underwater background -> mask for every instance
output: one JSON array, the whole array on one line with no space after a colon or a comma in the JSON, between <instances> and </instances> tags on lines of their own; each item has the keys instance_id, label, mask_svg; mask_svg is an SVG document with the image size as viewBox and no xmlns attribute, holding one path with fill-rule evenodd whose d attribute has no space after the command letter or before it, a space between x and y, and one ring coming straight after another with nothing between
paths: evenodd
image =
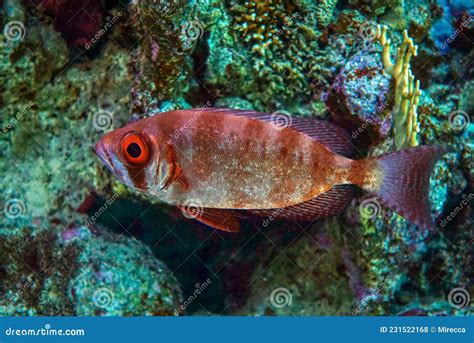
<instances>
[{"instance_id":1,"label":"underwater background","mask_svg":"<svg viewBox=\"0 0 474 343\"><path fill-rule=\"evenodd\" d=\"M0 315L86 315L90 316L171 315L466 315L472 314L473 275L473 180L474 2L467 0L345 0L258 0L143 1L1 0L0 67L0 147ZM335 123L350 132L360 159L416 145L442 145L453 149L440 160L431 176L430 198L436 230L426 230L415 226L380 204L372 195L359 190L349 207L341 215L309 223L285 222L272 217L242 224L241 232L234 234L215 230L182 215L181 211L126 188L105 168L94 152L94 145L102 135L137 119L174 109L211 107L249 109L281 115L284 120L293 116L314 117Z\"/></svg>"}]
</instances>

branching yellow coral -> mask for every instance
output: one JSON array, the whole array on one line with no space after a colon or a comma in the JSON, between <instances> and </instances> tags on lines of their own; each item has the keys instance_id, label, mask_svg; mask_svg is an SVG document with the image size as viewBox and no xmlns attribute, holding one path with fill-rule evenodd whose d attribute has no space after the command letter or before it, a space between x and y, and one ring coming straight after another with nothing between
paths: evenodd
<instances>
[{"instance_id":1,"label":"branching yellow coral","mask_svg":"<svg viewBox=\"0 0 474 343\"><path fill-rule=\"evenodd\" d=\"M419 80L416 81L410 69L410 61L412 56L416 56L417 52L417 47L407 33L405 29L403 33L403 40L399 47L398 46L396 61L393 62L390 55L391 41L386 37L387 27L379 25L377 28L377 33L376 37L381 44L383 49L382 56L385 71L393 77L395 81L395 92L393 112L394 119L395 143L398 148L410 147L418 145L416 136L419 129L417 114L417 109L421 93Z\"/></svg>"}]
</instances>

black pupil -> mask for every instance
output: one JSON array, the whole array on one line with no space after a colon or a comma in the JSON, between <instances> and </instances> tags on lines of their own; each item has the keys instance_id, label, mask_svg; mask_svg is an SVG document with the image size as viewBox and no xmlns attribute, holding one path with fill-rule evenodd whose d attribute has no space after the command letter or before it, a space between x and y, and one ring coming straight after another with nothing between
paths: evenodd
<instances>
[{"instance_id":1,"label":"black pupil","mask_svg":"<svg viewBox=\"0 0 474 343\"><path fill-rule=\"evenodd\" d=\"M127 153L133 158L138 158L141 154L142 151L140 146L136 143L132 143L127 146Z\"/></svg>"}]
</instances>

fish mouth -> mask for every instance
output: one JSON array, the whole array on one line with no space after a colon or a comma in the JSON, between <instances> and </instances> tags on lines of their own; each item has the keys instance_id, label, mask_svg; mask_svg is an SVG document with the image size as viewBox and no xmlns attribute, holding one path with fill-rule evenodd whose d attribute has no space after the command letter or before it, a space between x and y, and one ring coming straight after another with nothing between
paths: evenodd
<instances>
[{"instance_id":1,"label":"fish mouth","mask_svg":"<svg viewBox=\"0 0 474 343\"><path fill-rule=\"evenodd\" d=\"M95 147L95 151L97 155L99 158L103 163L113 174L117 175L117 173L114 167L111 159L108 153L104 143L101 139L100 141L96 143Z\"/></svg>"}]
</instances>

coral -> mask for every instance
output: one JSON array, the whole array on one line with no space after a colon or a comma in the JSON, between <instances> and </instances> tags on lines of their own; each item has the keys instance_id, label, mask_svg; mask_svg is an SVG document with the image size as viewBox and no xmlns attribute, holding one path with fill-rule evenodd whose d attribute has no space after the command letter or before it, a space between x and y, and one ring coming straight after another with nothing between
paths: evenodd
<instances>
[{"instance_id":1,"label":"coral","mask_svg":"<svg viewBox=\"0 0 474 343\"><path fill-rule=\"evenodd\" d=\"M139 44L135 53L133 66L135 75L135 85L132 91L133 103L132 113L139 115L152 115L158 112L159 101L168 100L173 97L179 97L189 89L187 82L192 71L192 66L187 62L191 55L198 40L202 37L204 28L202 23L196 18L192 6L184 6L185 1L168 2L160 0L148 0L137 2L131 2L129 11L133 14L131 18L131 27L135 30Z\"/></svg>"},{"instance_id":2,"label":"coral","mask_svg":"<svg viewBox=\"0 0 474 343\"><path fill-rule=\"evenodd\" d=\"M111 183L108 175L102 168L92 149L95 143L104 131L126 123L128 116L127 105L130 99L128 94L131 84L127 69L129 55L114 44L108 45L103 51L102 57L95 60L93 65L77 64L70 62L67 46L61 37L49 26L33 22L23 41L2 41L0 72L1 78L6 81L2 86L0 101L2 105L1 127L5 129L0 138L5 147L0 162L0 168L5 174L0 183L3 194L2 204L12 198L18 199L24 203L26 211L22 217L16 219L18 223L28 224L37 217L46 223L54 218L68 223L75 217L73 213L92 190L103 192ZM10 222L9 218L1 218Z\"/></svg>"},{"instance_id":3,"label":"coral","mask_svg":"<svg viewBox=\"0 0 474 343\"><path fill-rule=\"evenodd\" d=\"M350 0L349 3L351 6L358 9L366 14L375 15L381 15L391 10L394 10L402 6L403 2L400 0L359 0Z\"/></svg>"},{"instance_id":4,"label":"coral","mask_svg":"<svg viewBox=\"0 0 474 343\"><path fill-rule=\"evenodd\" d=\"M291 2L287 2L280 0L270 0L261 2L245 1L242 5L236 4L230 8L233 15L233 20L236 24L234 29L241 34L244 41L252 47L252 51L264 56L271 51L269 47L282 47L290 38L289 32L285 27L296 24L293 22L299 19L300 14L296 11L296 6Z\"/></svg>"},{"instance_id":5,"label":"coral","mask_svg":"<svg viewBox=\"0 0 474 343\"><path fill-rule=\"evenodd\" d=\"M3 0L1 21L5 33L8 22L20 22L26 29L16 37L0 36L1 115L0 202L0 293L1 315L174 315L177 308L180 315L414 315L468 315L469 309L456 309L447 301L450 289L469 286L471 261L472 193L474 169L472 139L473 50L468 40L473 25L462 26L473 7L467 1L327 0L301 0L111 1L88 3L84 8L95 20L87 23L84 10L70 19L79 2L75 0L36 1ZM193 220L184 220L180 211L129 190L106 171L92 150L100 135L138 118L173 109L203 106L222 106L270 112L283 109L295 115L314 116L336 122L351 132L367 123L363 139L353 139L360 158L379 155L394 149L393 117L397 122L395 137L403 146L415 143L446 146L452 149L436 166L430 180L430 199L437 230L420 229L381 205L373 196L359 190L347 210L333 218L317 221L306 227L301 223L274 220L262 227L262 217L243 220L239 235L217 232ZM371 44L370 22L389 25L394 31L378 28L383 47ZM396 60L390 58L389 36L401 47ZM280 306L276 289L291 297L291 304ZM83 45L94 36L101 42L89 50ZM108 16L120 19L104 32ZM396 97L392 116L385 108ZM419 93L415 75L424 92ZM373 213L364 209L371 202ZM407 28L408 35L397 34ZM447 44L439 55L442 42Z\"/></svg>"},{"instance_id":6,"label":"coral","mask_svg":"<svg viewBox=\"0 0 474 343\"><path fill-rule=\"evenodd\" d=\"M415 83L415 79L410 68L410 61L412 56L416 56L417 52L417 47L408 36L406 31L403 32L403 41L398 49L396 61L391 60L390 52L391 42L387 38L387 27L378 25L376 37L380 42L383 49L382 60L384 65L385 71L393 77L395 83L393 115L394 121L395 143L398 148L400 148L418 145L416 136L420 129L417 116L417 107L421 93L419 79Z\"/></svg>"},{"instance_id":7,"label":"coral","mask_svg":"<svg viewBox=\"0 0 474 343\"><path fill-rule=\"evenodd\" d=\"M236 314L297 316L320 315L349 315L358 295L352 286L354 274L353 266L347 263L349 256L347 250L348 229L332 220L319 223L317 231L308 229L308 231L299 233L296 238L278 246L277 252L272 253L268 252L259 259L259 263L250 280L251 292L246 306L239 310Z\"/></svg>"},{"instance_id":8,"label":"coral","mask_svg":"<svg viewBox=\"0 0 474 343\"><path fill-rule=\"evenodd\" d=\"M460 46L459 42L463 41L463 37L470 36L467 32L460 34L467 29L467 31L474 15L474 6L471 1L453 1L441 0L436 2L442 14L433 24L429 33L431 38L438 49L445 54L449 52L452 46Z\"/></svg>"},{"instance_id":9,"label":"coral","mask_svg":"<svg viewBox=\"0 0 474 343\"><path fill-rule=\"evenodd\" d=\"M314 41L319 33L310 26L317 21L310 16L306 16L306 8L296 6L292 2L276 1L263 1L257 6L255 2L248 1L242 6L238 4L233 5L229 9L233 31L236 40L243 39L244 44L250 51L246 53L242 53L254 75L248 75L253 82L246 81L244 93L251 94L249 86L253 88L261 89L260 101L261 105L257 103L257 107L264 104L276 107L277 102L287 102L297 96L310 96L307 89L310 64L304 61L310 50L316 48ZM260 15L261 11L268 11L268 14ZM269 85L266 87L259 87L258 85ZM248 20L258 21L252 23Z\"/></svg>"},{"instance_id":10,"label":"coral","mask_svg":"<svg viewBox=\"0 0 474 343\"><path fill-rule=\"evenodd\" d=\"M340 52L341 41L320 44L321 33L318 28L317 9L319 5L313 1L266 1L258 2L228 1L223 7L221 2L216 0L210 8L202 7L201 12L212 14L202 19L209 23L210 33L207 41L209 50L203 82L206 90L214 96L221 97L239 97L250 101L255 109L262 111L273 111L277 109L283 109L296 114L307 115L327 116L327 112L322 105L320 97L325 87L330 84L337 71L338 65L344 58ZM266 15L263 10L269 10Z\"/></svg>"},{"instance_id":11,"label":"coral","mask_svg":"<svg viewBox=\"0 0 474 343\"><path fill-rule=\"evenodd\" d=\"M428 36L433 20L433 14L422 0L421 2L406 4L406 11L408 14L408 18L409 22L407 26L408 26L408 32L409 36L413 38L415 42L420 42Z\"/></svg>"},{"instance_id":12,"label":"coral","mask_svg":"<svg viewBox=\"0 0 474 343\"><path fill-rule=\"evenodd\" d=\"M328 26L332 21L333 17L333 16L337 2L337 0L323 0L325 1L320 1L320 3L316 11L316 16L318 20L318 24L324 27Z\"/></svg>"},{"instance_id":13,"label":"coral","mask_svg":"<svg viewBox=\"0 0 474 343\"><path fill-rule=\"evenodd\" d=\"M81 241L76 238L67 242L57 238L60 231L69 232L87 220L76 211L92 191L108 194L115 185L91 149L103 132L126 123L128 116L129 91L132 85L128 72L129 54L113 43L107 45L92 64L70 61L66 42L52 28L39 22L17 4L13 17L6 15L5 20L22 20L28 28L23 40L8 40L2 35L0 73L3 81L1 98L2 110L0 139L3 149L0 165L3 174L0 183L2 216L0 220L1 233L0 245L2 284L2 297L5 301L13 298L14 304L2 304L2 314L30 315L105 314L172 314L179 300L179 291L172 277L161 283L161 277L170 277L162 263L153 258L141 244L123 236L115 236L101 230L101 235L82 229L89 236ZM106 285L106 280L93 277L100 271L110 275L115 299L113 307L104 309L94 306L92 298L96 286ZM108 261L107 265L101 265L100 257ZM133 294L128 294L129 286L134 286ZM78 277L84 272L88 279ZM134 303L128 303L131 296ZM103 250L103 255L95 254Z\"/></svg>"},{"instance_id":14,"label":"coral","mask_svg":"<svg viewBox=\"0 0 474 343\"><path fill-rule=\"evenodd\" d=\"M91 40L101 29L103 24L104 12L100 2L90 1L86 2L75 0L42 0L39 5L40 9L53 18L53 28L60 33L69 44L81 48L85 47Z\"/></svg>"},{"instance_id":15,"label":"coral","mask_svg":"<svg viewBox=\"0 0 474 343\"><path fill-rule=\"evenodd\" d=\"M11 228L0 228L0 274L2 274L0 315L171 315L181 302L180 290L175 280L166 267L152 256L149 250L136 240L102 230L100 234L95 233L86 227L72 227L65 230L58 236L53 230L45 228L27 228L17 231L15 235L10 234Z\"/></svg>"},{"instance_id":16,"label":"coral","mask_svg":"<svg viewBox=\"0 0 474 343\"><path fill-rule=\"evenodd\" d=\"M351 129L353 139L357 139L367 131L373 132L372 142L375 143L382 138L386 138L391 131L392 125L392 119L389 115L389 105L392 100L390 97L390 85L391 77L386 75L384 71L382 62L378 53L364 51L349 58L346 64L344 65L331 88L331 93L327 101L328 105L337 113L343 112L341 108L344 108L344 112L339 120L347 122L349 116L356 116L358 120L354 120L354 129Z\"/></svg>"}]
</instances>

